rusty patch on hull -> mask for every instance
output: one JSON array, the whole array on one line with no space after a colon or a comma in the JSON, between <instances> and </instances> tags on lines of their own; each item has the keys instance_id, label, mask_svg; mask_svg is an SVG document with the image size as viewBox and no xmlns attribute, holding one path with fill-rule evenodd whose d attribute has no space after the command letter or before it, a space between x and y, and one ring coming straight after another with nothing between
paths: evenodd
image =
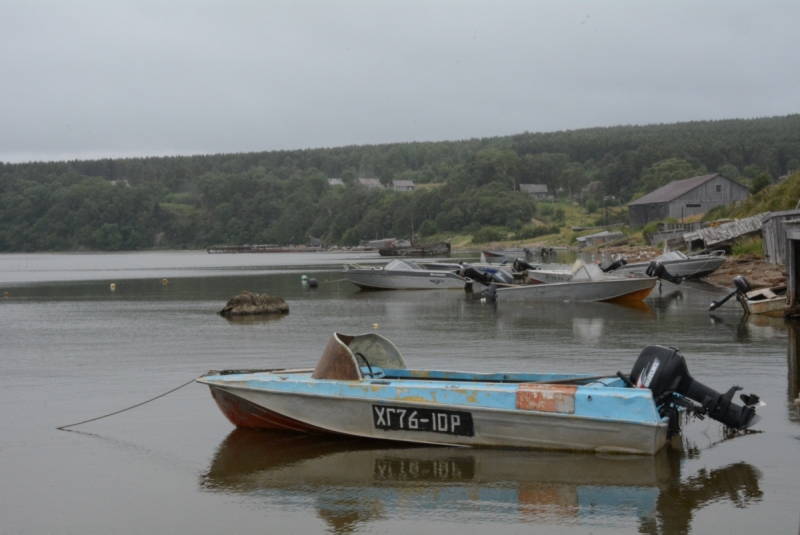
<instances>
[{"instance_id":1,"label":"rusty patch on hull","mask_svg":"<svg viewBox=\"0 0 800 535\"><path fill-rule=\"evenodd\" d=\"M525 410L571 414L575 413L575 393L578 386L570 385L563 385L524 383L519 385L516 395L516 409Z\"/></svg>"},{"instance_id":2,"label":"rusty patch on hull","mask_svg":"<svg viewBox=\"0 0 800 535\"><path fill-rule=\"evenodd\" d=\"M290 430L299 432L328 433L328 431L285 416L257 405L240 397L221 389L210 386L212 396L223 413L233 425L244 428L263 429L275 429Z\"/></svg>"},{"instance_id":3,"label":"rusty patch on hull","mask_svg":"<svg viewBox=\"0 0 800 535\"><path fill-rule=\"evenodd\" d=\"M620 296L607 300L607 302L625 303L636 302L641 302L652 292L653 288L651 287Z\"/></svg>"}]
</instances>

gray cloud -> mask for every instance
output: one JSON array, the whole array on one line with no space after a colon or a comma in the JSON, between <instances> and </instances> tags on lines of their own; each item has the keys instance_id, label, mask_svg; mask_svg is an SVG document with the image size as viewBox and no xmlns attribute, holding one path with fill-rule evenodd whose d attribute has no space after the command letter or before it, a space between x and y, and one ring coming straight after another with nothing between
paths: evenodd
<instances>
[{"instance_id":1,"label":"gray cloud","mask_svg":"<svg viewBox=\"0 0 800 535\"><path fill-rule=\"evenodd\" d=\"M0 161L119 156L230 152L419 140L438 140L609 125L788 114L797 112L800 69L794 38L800 2L587 1L316 1L76 1L0 0Z\"/></svg>"}]
</instances>

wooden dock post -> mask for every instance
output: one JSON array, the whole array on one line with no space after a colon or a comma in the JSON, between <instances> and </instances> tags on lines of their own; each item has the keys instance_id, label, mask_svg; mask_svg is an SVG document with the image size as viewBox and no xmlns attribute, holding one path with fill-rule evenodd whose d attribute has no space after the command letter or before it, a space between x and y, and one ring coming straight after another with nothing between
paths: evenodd
<instances>
[{"instance_id":1,"label":"wooden dock post","mask_svg":"<svg viewBox=\"0 0 800 535\"><path fill-rule=\"evenodd\" d=\"M800 219L792 219L784 221L784 226L786 233L787 245L786 252L786 266L788 274L787 289L787 305L786 316L800 316Z\"/></svg>"}]
</instances>

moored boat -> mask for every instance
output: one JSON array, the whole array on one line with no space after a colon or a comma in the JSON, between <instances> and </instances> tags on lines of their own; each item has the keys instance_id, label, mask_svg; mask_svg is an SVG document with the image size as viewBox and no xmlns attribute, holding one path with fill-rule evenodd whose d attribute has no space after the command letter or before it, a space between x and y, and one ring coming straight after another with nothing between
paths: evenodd
<instances>
[{"instance_id":1,"label":"moored boat","mask_svg":"<svg viewBox=\"0 0 800 535\"><path fill-rule=\"evenodd\" d=\"M507 248L509 249L493 250L483 250L481 253L481 261L486 263L495 264L512 263L516 258L521 258L524 260L530 260L533 254L531 250L527 248Z\"/></svg>"},{"instance_id":2,"label":"moored boat","mask_svg":"<svg viewBox=\"0 0 800 535\"><path fill-rule=\"evenodd\" d=\"M737 276L733 279L734 290L723 298L712 302L709 307L709 311L716 310L734 295L746 314L764 315L774 317L783 317L787 310L787 289L786 285L753 289L747 279L742 276Z\"/></svg>"},{"instance_id":3,"label":"moored boat","mask_svg":"<svg viewBox=\"0 0 800 535\"><path fill-rule=\"evenodd\" d=\"M462 266L458 264L446 263L419 263L408 260L394 259L384 266L364 266L349 264L344 266L343 275L345 279L365 289L401 290L436 289L463 289L466 282L466 278L459 274Z\"/></svg>"},{"instance_id":4,"label":"moored boat","mask_svg":"<svg viewBox=\"0 0 800 535\"><path fill-rule=\"evenodd\" d=\"M787 304L786 296L787 286L779 286L775 287L755 289L739 295L736 297L747 314L764 315L774 317L782 317L785 315Z\"/></svg>"},{"instance_id":5,"label":"moored boat","mask_svg":"<svg viewBox=\"0 0 800 535\"><path fill-rule=\"evenodd\" d=\"M617 276L603 273L597 265L580 263L569 275L568 280L542 281L546 283L498 286L487 291L499 302L530 302L534 303L542 301L596 301L639 302L645 299L651 292L658 280L656 277L626 276ZM477 285L474 281L471 288L473 292L482 292L488 284ZM528 270L528 278L535 277L536 270Z\"/></svg>"},{"instance_id":6,"label":"moored boat","mask_svg":"<svg viewBox=\"0 0 800 535\"><path fill-rule=\"evenodd\" d=\"M701 254L689 256L679 251L669 251L656 258L652 261L621 264L614 272L619 273L628 273L645 274L652 262L656 262L662 265L671 276L686 279L701 278L712 273L724 264L726 259L722 251L706 254Z\"/></svg>"},{"instance_id":7,"label":"moored boat","mask_svg":"<svg viewBox=\"0 0 800 535\"><path fill-rule=\"evenodd\" d=\"M402 356L392 342L376 333L352 336L334 333L315 368L254 371L212 371L197 380L208 385L221 410L235 426L327 433L406 442L447 445L555 449L604 452L653 454L665 445L669 431L676 431L681 410L699 410L731 427L744 428L754 423L756 396L749 396L744 407L732 402L733 389L722 395L690 378L682 355L672 348L651 346L643 350L629 375L593 376L586 374L522 373L482 373L408 369Z\"/></svg>"}]
</instances>

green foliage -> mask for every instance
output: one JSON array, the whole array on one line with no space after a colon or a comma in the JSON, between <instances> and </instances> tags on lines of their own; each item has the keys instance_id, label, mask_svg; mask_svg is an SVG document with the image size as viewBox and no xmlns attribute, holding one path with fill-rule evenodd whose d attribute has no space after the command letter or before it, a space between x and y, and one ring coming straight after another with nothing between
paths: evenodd
<instances>
[{"instance_id":1,"label":"green foliage","mask_svg":"<svg viewBox=\"0 0 800 535\"><path fill-rule=\"evenodd\" d=\"M733 255L751 255L762 256L764 251L763 244L763 239L760 237L751 237L736 241L732 247L731 251Z\"/></svg>"},{"instance_id":2,"label":"green foliage","mask_svg":"<svg viewBox=\"0 0 800 535\"><path fill-rule=\"evenodd\" d=\"M430 236L438 232L438 228L436 222L429 219L424 221L419 230L420 235L425 236Z\"/></svg>"},{"instance_id":3,"label":"green foliage","mask_svg":"<svg viewBox=\"0 0 800 535\"><path fill-rule=\"evenodd\" d=\"M642 229L642 234L646 236L652 234L656 233L658 230L659 224L663 222L660 221L651 221L645 225Z\"/></svg>"},{"instance_id":4,"label":"green foliage","mask_svg":"<svg viewBox=\"0 0 800 535\"><path fill-rule=\"evenodd\" d=\"M771 180L768 174L762 172L755 177L753 179L751 187L751 193L755 194L762 190L770 184Z\"/></svg>"},{"instance_id":5,"label":"green foliage","mask_svg":"<svg viewBox=\"0 0 800 535\"><path fill-rule=\"evenodd\" d=\"M586 214L578 214L570 199L592 182L594 203L612 194L623 205L636 193L713 168L728 174L739 172L753 182L783 175L800 164L800 115L762 119L694 122L669 125L627 126L520 135L449 142L394 144L204 156L7 164L0 163L0 251L74 250L81 249L126 250L158 246L175 248L202 247L217 243L305 243L312 235L329 244L355 244L362 239L391 236L410 237L411 231L467 234L489 226L523 234L534 216L551 226L572 224ZM376 176L386 183L394 179L411 179L422 185L437 183L439 187L420 187L415 192L369 191L354 184L358 176ZM799 193L787 190L767 199L761 195L781 185L773 185L757 193L759 209L793 208ZM561 203L537 203L516 190L520 183L546 184ZM346 187L328 187L326 177L342 177Z\"/></svg>"},{"instance_id":6,"label":"green foliage","mask_svg":"<svg viewBox=\"0 0 800 535\"><path fill-rule=\"evenodd\" d=\"M522 240L535 238L541 236L552 234L556 234L560 232L561 228L559 225L540 225L526 224L520 228L520 230L514 235L514 239Z\"/></svg>"},{"instance_id":7,"label":"green foliage","mask_svg":"<svg viewBox=\"0 0 800 535\"><path fill-rule=\"evenodd\" d=\"M482 228L473 234L472 239L472 243L485 243L495 241L501 241L507 239L509 235L509 231L507 228L491 226L487 226Z\"/></svg>"}]
</instances>

